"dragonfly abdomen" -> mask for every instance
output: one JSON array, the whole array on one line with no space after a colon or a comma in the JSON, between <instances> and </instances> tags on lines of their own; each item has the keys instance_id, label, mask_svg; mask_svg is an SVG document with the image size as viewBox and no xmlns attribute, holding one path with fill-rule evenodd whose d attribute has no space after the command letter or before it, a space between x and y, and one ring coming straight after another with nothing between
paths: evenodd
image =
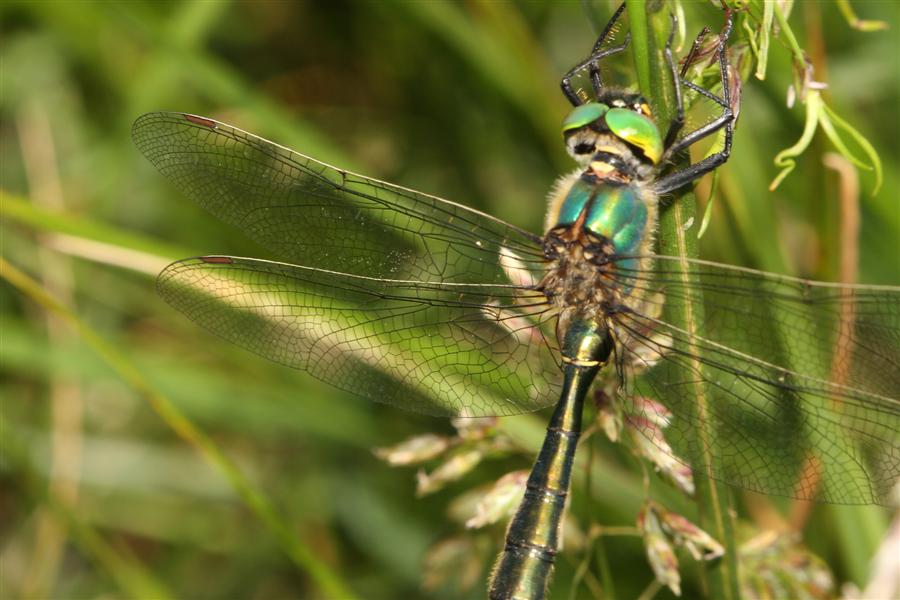
<instances>
[{"instance_id":1,"label":"dragonfly abdomen","mask_svg":"<svg viewBox=\"0 0 900 600\"><path fill-rule=\"evenodd\" d=\"M589 319L576 318L571 320L563 338L562 354L566 363L564 385L560 400L549 423L545 440L528 480L525 495L508 528L505 547L491 577L489 597L493 600L539 600L545 597L560 539L564 511L577 444L581 431L582 411L585 395L598 370L607 362L614 343L605 326Z\"/></svg>"},{"instance_id":2,"label":"dragonfly abdomen","mask_svg":"<svg viewBox=\"0 0 900 600\"><path fill-rule=\"evenodd\" d=\"M561 527L569 485L571 469L580 432L581 408L582 401L578 399L577 406L571 408L571 415L577 415L577 422L572 430L550 426L542 450L530 475L521 505L508 527L505 547L492 576L490 600L510 600L514 598L539 598L543 596L552 571L560 539Z\"/></svg>"}]
</instances>

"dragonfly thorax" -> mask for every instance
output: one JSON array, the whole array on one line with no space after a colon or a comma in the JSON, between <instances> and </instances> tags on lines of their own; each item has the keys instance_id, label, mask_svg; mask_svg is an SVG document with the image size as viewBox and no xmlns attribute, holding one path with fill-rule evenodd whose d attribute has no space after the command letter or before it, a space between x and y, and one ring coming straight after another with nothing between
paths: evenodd
<instances>
[{"instance_id":1,"label":"dragonfly thorax","mask_svg":"<svg viewBox=\"0 0 900 600\"><path fill-rule=\"evenodd\" d=\"M584 227L582 223L578 222L568 226L561 225L549 230L544 239L544 252L549 265L538 287L562 313L574 308L580 308L579 312L589 317L613 314L621 301L620 292L609 283L610 268L614 268L610 261L615 254L615 248L611 240Z\"/></svg>"},{"instance_id":2,"label":"dragonfly thorax","mask_svg":"<svg viewBox=\"0 0 900 600\"><path fill-rule=\"evenodd\" d=\"M614 315L626 301L629 305L636 301L632 284L622 284L623 277L644 267L653 240L657 217L656 196L640 180L627 183L596 176L590 169L583 172L577 171L559 181L551 200L547 223L548 228L543 240L543 250L547 266L539 288L561 313L576 306L588 319Z\"/></svg>"}]
</instances>

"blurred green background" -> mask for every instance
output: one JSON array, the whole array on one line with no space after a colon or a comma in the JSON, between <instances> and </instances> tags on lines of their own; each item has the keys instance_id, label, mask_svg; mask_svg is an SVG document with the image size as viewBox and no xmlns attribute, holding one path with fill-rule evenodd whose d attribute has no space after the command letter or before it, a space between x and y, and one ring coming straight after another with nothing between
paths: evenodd
<instances>
[{"instance_id":1,"label":"blurred green background","mask_svg":"<svg viewBox=\"0 0 900 600\"><path fill-rule=\"evenodd\" d=\"M5 2L0 9L0 186L2 190L2 257L31 275L145 376L150 390L167 398L238 467L327 576L310 576L310 561L288 559L275 526L263 523L212 465L145 402L146 394L125 381L71 328L3 281L0 285L0 384L3 454L0 463L0 597L77 598L166 595L196 598L325 598L342 587L363 598L484 597L483 582L502 536L502 525L478 540L464 567L477 570L474 587L463 587L463 571L426 570L422 557L440 540L464 529L446 510L456 495L532 463L528 452L514 451L487 462L439 493L416 499L414 470L390 468L370 451L427 431L452 434L451 424L365 402L219 341L166 306L154 293L154 273L171 259L200 254L268 255L185 199L142 158L130 143L129 127L138 114L175 109L215 117L324 161L475 207L536 232L541 230L545 196L557 176L570 168L557 132L568 106L558 90L559 76L585 55L595 37L595 20L611 15L613 2L382 2ZM833 147L820 131L783 185L770 194L774 154L796 142L803 130L804 106L785 107L791 76L790 56L781 39L773 39L766 80L747 79L732 159L720 172L710 225L700 244L704 258L825 280L836 280L841 256L838 178L821 160ZM900 112L900 5L892 2L856 2L861 17L888 21L888 31L853 30L832 2L800 2L789 19L795 35L808 53L829 104L871 142L884 164L884 185L874 197L872 174L860 174L859 282L900 284ZM870 578L869 561L885 534L890 516L884 509L817 506L807 521L805 540L842 581L864 586ZM628 454L597 442L579 460L594 458L601 483L588 491L577 477L574 518L581 525L631 526L642 501L642 473ZM639 539L625 536L604 540L619 597L636 597L653 579ZM757 528L769 527L796 504L735 494L742 519ZM546 414L503 419L497 426L524 448L538 448ZM588 597L587 588L569 589L580 556L575 550L561 560L552 597ZM684 2L688 39L706 23L716 30L722 17L706 3ZM685 594L696 593L698 568L684 559ZM422 590L423 572L438 579L427 592ZM705 201L708 181L697 192Z\"/></svg>"}]
</instances>

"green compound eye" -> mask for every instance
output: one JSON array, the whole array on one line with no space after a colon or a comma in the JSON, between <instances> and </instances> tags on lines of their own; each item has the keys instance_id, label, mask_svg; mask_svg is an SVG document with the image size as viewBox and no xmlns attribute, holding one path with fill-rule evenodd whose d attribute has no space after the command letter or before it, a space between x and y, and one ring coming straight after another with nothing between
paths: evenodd
<instances>
[{"instance_id":1,"label":"green compound eye","mask_svg":"<svg viewBox=\"0 0 900 600\"><path fill-rule=\"evenodd\" d=\"M605 114L605 121L610 131L620 139L641 149L646 157L655 164L659 161L663 151L663 146L661 136L654 122L646 116L628 109L620 108L611 108Z\"/></svg>"},{"instance_id":2,"label":"green compound eye","mask_svg":"<svg viewBox=\"0 0 900 600\"><path fill-rule=\"evenodd\" d=\"M609 107L603 104L594 102L589 102L574 108L564 120L562 129L563 133L583 127L597 120L609 111Z\"/></svg>"}]
</instances>

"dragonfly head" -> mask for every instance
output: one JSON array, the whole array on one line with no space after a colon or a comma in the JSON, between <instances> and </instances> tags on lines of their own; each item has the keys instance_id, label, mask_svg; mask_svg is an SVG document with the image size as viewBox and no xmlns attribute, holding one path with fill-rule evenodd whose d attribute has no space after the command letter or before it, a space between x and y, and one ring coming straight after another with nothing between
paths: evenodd
<instances>
[{"instance_id":1,"label":"dragonfly head","mask_svg":"<svg viewBox=\"0 0 900 600\"><path fill-rule=\"evenodd\" d=\"M603 158L614 155L629 163L633 157L650 166L657 165L663 153L662 138L654 121L648 103L641 95L616 92L604 98L602 102L589 102L574 108L563 122L563 132L568 152L582 167L606 165L609 170L616 170L615 164Z\"/></svg>"}]
</instances>

